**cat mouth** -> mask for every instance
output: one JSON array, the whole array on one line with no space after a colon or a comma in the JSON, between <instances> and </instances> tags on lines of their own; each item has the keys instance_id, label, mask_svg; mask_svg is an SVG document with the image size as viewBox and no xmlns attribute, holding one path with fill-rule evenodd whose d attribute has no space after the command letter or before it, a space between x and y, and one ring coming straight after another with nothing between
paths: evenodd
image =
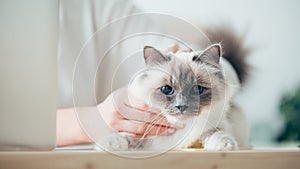
<instances>
[{"instance_id":1,"label":"cat mouth","mask_svg":"<svg viewBox=\"0 0 300 169\"><path fill-rule=\"evenodd\" d=\"M198 111L172 111L168 112L168 115L173 116L179 117L177 116L181 117L185 116L188 117L192 117L196 116L200 114L201 113L197 110Z\"/></svg>"},{"instance_id":2,"label":"cat mouth","mask_svg":"<svg viewBox=\"0 0 300 169\"><path fill-rule=\"evenodd\" d=\"M167 115L177 120L181 120L179 121L183 120L184 121L189 119L193 119L197 118L198 114L194 113L193 114L189 113L190 114L186 113L176 113L178 114L173 113L175 114L171 114Z\"/></svg>"}]
</instances>

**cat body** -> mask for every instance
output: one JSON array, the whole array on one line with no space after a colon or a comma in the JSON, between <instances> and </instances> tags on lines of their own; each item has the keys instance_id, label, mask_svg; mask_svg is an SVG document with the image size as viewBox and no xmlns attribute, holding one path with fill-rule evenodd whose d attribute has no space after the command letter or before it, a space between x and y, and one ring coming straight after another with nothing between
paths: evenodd
<instances>
[{"instance_id":1,"label":"cat body","mask_svg":"<svg viewBox=\"0 0 300 169\"><path fill-rule=\"evenodd\" d=\"M170 115L166 112L163 113L167 118L170 123L181 123L186 125L184 129L177 130L175 134L170 136L157 136L152 140L151 145L148 149L155 150L160 150L169 148L188 148L196 141L200 142L204 148L212 150L229 150L236 149L238 145L241 146L245 146L248 138L246 121L242 113L233 104L233 97L237 94L240 89L240 84L236 73L231 65L225 58L221 58L219 68L224 78L219 82L215 82L214 85L218 85L220 91L216 91L216 94L212 94L211 106L204 105L205 108L201 109L199 107L195 108L200 111L200 114L192 117L177 117ZM134 79L129 88L131 93L135 96L145 101L152 106L161 108L164 111L169 111L164 108L166 107L161 107L160 101L156 104L151 98L152 93L148 91L153 91L153 86L160 86L164 84L153 84L156 83L161 83L158 79L160 74L166 71L166 68L159 70L154 69L153 75L154 79L151 76L145 77L145 72L149 74L151 72L152 66L148 66L141 74ZM197 56L201 51L197 53L193 52L191 53L179 53L177 54L169 53L170 57L175 60L174 63L167 63L172 67L177 64L184 64L183 70L179 70L178 74L188 74L183 71L193 71L184 68L184 66L192 67L193 61L193 57ZM208 73L203 73L204 78L209 81L209 76L216 72L208 66L203 65L202 69ZM197 70L200 65L196 64L194 71L200 71ZM214 48L214 44L207 49L205 50L210 50ZM147 80L143 82L142 78L146 78ZM183 75L173 75L178 77ZM195 101L198 103L201 99ZM184 79L186 80L193 81L190 79Z\"/></svg>"},{"instance_id":2,"label":"cat body","mask_svg":"<svg viewBox=\"0 0 300 169\"><path fill-rule=\"evenodd\" d=\"M248 127L246 119L240 108L235 104L234 99L239 92L243 82L247 73L247 65L245 61L245 57L248 51L241 46L241 41L235 38L232 33L225 29L216 32L223 32L223 34L214 34L210 37L212 41L223 40L222 46L220 43L213 44L202 50L175 54L171 52L165 53L149 46L144 47L143 53L146 67L135 75L129 84L129 92L136 97L144 101L151 106L161 110L161 114L165 116L170 123L175 124L183 124L186 126L182 129L178 129L172 136L163 136L147 137L147 129L142 139L134 139L130 137L125 133L115 133L103 139L101 145L108 150L126 150L130 149L157 150L167 150L179 148L186 148L198 145L208 150L234 150L239 147L247 145L248 135ZM225 53L221 53L224 47ZM160 119L156 119L158 123Z\"/></svg>"}]
</instances>

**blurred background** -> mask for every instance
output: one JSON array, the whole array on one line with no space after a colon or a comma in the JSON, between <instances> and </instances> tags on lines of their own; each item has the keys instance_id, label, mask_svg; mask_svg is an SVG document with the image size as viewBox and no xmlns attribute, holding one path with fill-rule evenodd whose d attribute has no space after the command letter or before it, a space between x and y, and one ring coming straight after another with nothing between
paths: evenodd
<instances>
[{"instance_id":1,"label":"blurred background","mask_svg":"<svg viewBox=\"0 0 300 169\"><path fill-rule=\"evenodd\" d=\"M251 75L242 93L237 100L244 110L249 120L251 127L251 136L250 141L251 145L256 147L289 146L294 146L298 144L300 139L300 92L299 88L300 84L300 58L299 54L300 40L300 9L299 11L300 2L296 0L285 1L281 0L272 1L268 0L263 1L257 0L248 1L230 0L223 1L213 0L209 1L199 0L166 0L162 1L144 0L134 0L134 3L141 9L146 12L155 12L168 14L182 18L195 25L203 24L208 26L220 23L228 23L234 27L239 35L246 34L246 39L245 44L253 49L253 50L247 61L252 65Z\"/></svg>"}]
</instances>

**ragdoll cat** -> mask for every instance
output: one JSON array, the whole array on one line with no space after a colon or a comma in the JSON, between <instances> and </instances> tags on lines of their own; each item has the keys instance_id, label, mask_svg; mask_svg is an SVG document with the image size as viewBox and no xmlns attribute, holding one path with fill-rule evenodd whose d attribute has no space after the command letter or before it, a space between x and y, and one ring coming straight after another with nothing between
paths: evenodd
<instances>
[{"instance_id":1,"label":"ragdoll cat","mask_svg":"<svg viewBox=\"0 0 300 169\"><path fill-rule=\"evenodd\" d=\"M234 150L241 146L246 146L248 137L248 130L245 118L241 111L233 102L234 97L240 89L242 76L239 74L243 68L236 68L238 65L233 65L224 58L222 52L222 45L218 43L209 46L205 49L196 52L180 53L175 54L171 52L164 53L150 46L145 46L143 52L146 66L132 81L129 85L129 91L135 96L143 100L153 107L161 109L161 113L165 116L170 123L182 123L186 125L184 129L177 130L175 134L170 136L159 136L147 139L141 139L137 140L129 137L123 133L119 133L113 134L105 139L104 148L108 150L127 150L133 148L137 148L153 150L158 150L176 148L187 148L195 145L201 145L204 149L211 150ZM239 57L225 55L228 60L239 60L231 57Z\"/></svg>"}]
</instances>

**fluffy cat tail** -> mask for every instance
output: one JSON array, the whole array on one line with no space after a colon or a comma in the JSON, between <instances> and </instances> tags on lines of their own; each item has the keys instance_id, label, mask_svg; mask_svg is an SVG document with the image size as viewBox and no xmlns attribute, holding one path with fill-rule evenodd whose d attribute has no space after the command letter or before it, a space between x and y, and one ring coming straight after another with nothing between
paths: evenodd
<instances>
[{"instance_id":1,"label":"fluffy cat tail","mask_svg":"<svg viewBox=\"0 0 300 169\"><path fill-rule=\"evenodd\" d=\"M223 57L227 59L231 64L237 73L239 79L241 84L244 84L249 74L249 69L250 67L246 60L247 57L251 51L250 47L245 47L244 43L245 37L245 35L239 36L237 34L231 27L222 25L224 26L215 27L207 29L204 29L204 33L205 33L212 43L220 43L220 41L223 48Z\"/></svg>"}]
</instances>

